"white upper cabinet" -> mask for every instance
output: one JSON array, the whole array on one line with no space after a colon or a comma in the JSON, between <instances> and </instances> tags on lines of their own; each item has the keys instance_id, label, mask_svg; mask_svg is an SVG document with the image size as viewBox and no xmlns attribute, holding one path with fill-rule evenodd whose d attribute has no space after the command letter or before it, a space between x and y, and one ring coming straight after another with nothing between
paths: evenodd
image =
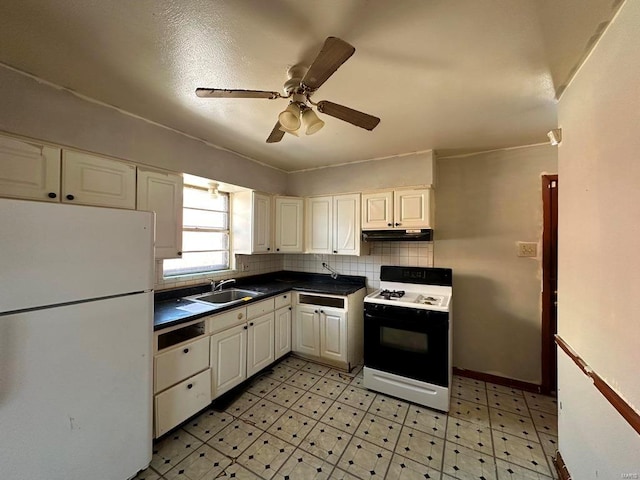
<instances>
[{"instance_id":1,"label":"white upper cabinet","mask_svg":"<svg viewBox=\"0 0 640 480\"><path fill-rule=\"evenodd\" d=\"M272 232L271 225L272 221L271 208L272 196L252 191L235 192L232 197L232 205L234 244L234 252L243 254L264 253L273 251L272 244Z\"/></svg>"},{"instance_id":2,"label":"white upper cabinet","mask_svg":"<svg viewBox=\"0 0 640 480\"><path fill-rule=\"evenodd\" d=\"M393 229L432 228L431 215L431 188L422 189L412 189L366 193L362 195L362 230Z\"/></svg>"},{"instance_id":3,"label":"white upper cabinet","mask_svg":"<svg viewBox=\"0 0 640 480\"><path fill-rule=\"evenodd\" d=\"M62 173L62 201L66 203L72 203L130 209L136 209L136 169L135 165L80 152L63 150Z\"/></svg>"},{"instance_id":4,"label":"white upper cabinet","mask_svg":"<svg viewBox=\"0 0 640 480\"><path fill-rule=\"evenodd\" d=\"M40 145L36 143L22 141L9 137L0 136L0 196L58 202L60 198L60 167L61 149Z\"/></svg>"},{"instance_id":5,"label":"white upper cabinet","mask_svg":"<svg viewBox=\"0 0 640 480\"><path fill-rule=\"evenodd\" d=\"M394 227L401 228L428 228L431 226L430 215L430 189L417 189L415 190L398 190L394 192Z\"/></svg>"},{"instance_id":6,"label":"white upper cabinet","mask_svg":"<svg viewBox=\"0 0 640 480\"><path fill-rule=\"evenodd\" d=\"M301 253L303 250L303 208L304 202L302 198L292 197L275 197L275 226L276 230L275 235L275 251L281 253Z\"/></svg>"},{"instance_id":7,"label":"white upper cabinet","mask_svg":"<svg viewBox=\"0 0 640 480\"><path fill-rule=\"evenodd\" d=\"M139 168L137 180L137 210L155 211L155 259L178 258L182 255L182 230L183 184L182 176L173 173L156 171Z\"/></svg>"},{"instance_id":8,"label":"white upper cabinet","mask_svg":"<svg viewBox=\"0 0 640 480\"><path fill-rule=\"evenodd\" d=\"M359 255L361 243L360 214L360 194L355 194L320 197L311 197L306 200L306 219L307 241L306 252L311 253L338 254L347 255Z\"/></svg>"},{"instance_id":9,"label":"white upper cabinet","mask_svg":"<svg viewBox=\"0 0 640 480\"><path fill-rule=\"evenodd\" d=\"M333 197L333 253L344 255L359 255L361 242L360 213L360 194L353 194L351 195L342 195Z\"/></svg>"},{"instance_id":10,"label":"white upper cabinet","mask_svg":"<svg viewBox=\"0 0 640 480\"><path fill-rule=\"evenodd\" d=\"M393 227L393 191L387 191L378 193L362 194L362 229L385 229Z\"/></svg>"}]
</instances>

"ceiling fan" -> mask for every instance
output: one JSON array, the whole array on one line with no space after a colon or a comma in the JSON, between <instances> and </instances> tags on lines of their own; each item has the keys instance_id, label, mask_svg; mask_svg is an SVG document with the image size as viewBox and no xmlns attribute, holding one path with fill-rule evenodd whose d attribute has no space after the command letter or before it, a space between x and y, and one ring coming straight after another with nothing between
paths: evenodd
<instances>
[{"instance_id":1,"label":"ceiling fan","mask_svg":"<svg viewBox=\"0 0 640 480\"><path fill-rule=\"evenodd\" d=\"M329 115L367 130L373 130L381 120L371 115L325 100L315 103L310 98L319 87L355 52L355 48L348 43L336 37L327 37L321 50L308 69L304 66L296 65L288 69L288 78L284 85L284 94L274 91L206 88L196 88L196 96L204 98L262 98L271 100L282 98L292 98L286 109L278 115L278 120L266 142L271 143L279 142L287 132L296 135L302 127L307 135L315 133L323 127L324 123L315 113L309 104L316 107L317 111Z\"/></svg>"}]
</instances>

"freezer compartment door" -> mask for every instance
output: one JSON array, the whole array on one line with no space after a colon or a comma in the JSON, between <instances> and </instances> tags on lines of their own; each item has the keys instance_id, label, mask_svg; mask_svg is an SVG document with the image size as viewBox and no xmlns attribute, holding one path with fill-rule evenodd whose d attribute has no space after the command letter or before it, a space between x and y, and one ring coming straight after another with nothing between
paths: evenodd
<instances>
[{"instance_id":1,"label":"freezer compartment door","mask_svg":"<svg viewBox=\"0 0 640 480\"><path fill-rule=\"evenodd\" d=\"M153 259L154 219L153 213L106 208L53 204L20 200L0 199L0 264L2 272L0 283L0 313L134 292L146 291L153 289L154 263Z\"/></svg>"},{"instance_id":2,"label":"freezer compartment door","mask_svg":"<svg viewBox=\"0 0 640 480\"><path fill-rule=\"evenodd\" d=\"M151 462L152 448L152 293L123 297L10 315L0 316L0 421L2 433L0 437L0 478L34 480L128 479Z\"/></svg>"}]
</instances>

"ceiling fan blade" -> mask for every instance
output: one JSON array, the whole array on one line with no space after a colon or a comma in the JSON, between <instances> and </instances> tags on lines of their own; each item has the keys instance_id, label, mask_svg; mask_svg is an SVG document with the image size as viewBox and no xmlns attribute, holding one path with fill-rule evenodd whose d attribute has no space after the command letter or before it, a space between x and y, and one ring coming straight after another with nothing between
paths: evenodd
<instances>
[{"instance_id":1,"label":"ceiling fan blade","mask_svg":"<svg viewBox=\"0 0 640 480\"><path fill-rule=\"evenodd\" d=\"M262 98L273 99L281 97L280 93L273 91L246 90L234 89L199 88L198 88L196 90L196 96L204 98Z\"/></svg>"},{"instance_id":2,"label":"ceiling fan blade","mask_svg":"<svg viewBox=\"0 0 640 480\"><path fill-rule=\"evenodd\" d=\"M275 125L272 131L266 141L268 143L276 143L281 141L285 133L285 131L281 130L280 127L281 126L279 120Z\"/></svg>"},{"instance_id":3,"label":"ceiling fan blade","mask_svg":"<svg viewBox=\"0 0 640 480\"><path fill-rule=\"evenodd\" d=\"M346 42L336 37L328 37L325 42L320 52L311 65L301 82L305 86L311 90L316 90L355 52L355 48Z\"/></svg>"},{"instance_id":4,"label":"ceiling fan blade","mask_svg":"<svg viewBox=\"0 0 640 480\"><path fill-rule=\"evenodd\" d=\"M332 116L367 130L372 130L379 124L380 119L371 115L328 101L321 101L316 105L319 112Z\"/></svg>"}]
</instances>

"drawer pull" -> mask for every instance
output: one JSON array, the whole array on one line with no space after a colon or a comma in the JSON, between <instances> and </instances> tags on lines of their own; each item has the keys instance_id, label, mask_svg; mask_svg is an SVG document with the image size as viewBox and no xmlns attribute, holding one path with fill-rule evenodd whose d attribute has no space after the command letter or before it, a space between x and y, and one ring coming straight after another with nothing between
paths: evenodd
<instances>
[{"instance_id":1,"label":"drawer pull","mask_svg":"<svg viewBox=\"0 0 640 480\"><path fill-rule=\"evenodd\" d=\"M185 348L183 351L184 355L185 354L189 353L189 348Z\"/></svg>"},{"instance_id":2,"label":"drawer pull","mask_svg":"<svg viewBox=\"0 0 640 480\"><path fill-rule=\"evenodd\" d=\"M287 295L285 295L284 294L283 299L286 299L287 297Z\"/></svg>"},{"instance_id":3,"label":"drawer pull","mask_svg":"<svg viewBox=\"0 0 640 480\"><path fill-rule=\"evenodd\" d=\"M193 384L191 383L187 385L187 389L191 389L193 388Z\"/></svg>"},{"instance_id":4,"label":"drawer pull","mask_svg":"<svg viewBox=\"0 0 640 480\"><path fill-rule=\"evenodd\" d=\"M249 328L245 325L244 327L243 325L243 329L245 329L245 330Z\"/></svg>"},{"instance_id":5,"label":"drawer pull","mask_svg":"<svg viewBox=\"0 0 640 480\"><path fill-rule=\"evenodd\" d=\"M66 199L72 201L70 200L74 200L75 197L73 196L75 195L69 194L67 196L66 194Z\"/></svg>"},{"instance_id":6,"label":"drawer pull","mask_svg":"<svg viewBox=\"0 0 640 480\"><path fill-rule=\"evenodd\" d=\"M254 326L254 324L255 323L251 322L250 321L249 326Z\"/></svg>"},{"instance_id":7,"label":"drawer pull","mask_svg":"<svg viewBox=\"0 0 640 480\"><path fill-rule=\"evenodd\" d=\"M48 197L53 199L57 197L57 194L54 192L49 192L48 195Z\"/></svg>"},{"instance_id":8,"label":"drawer pull","mask_svg":"<svg viewBox=\"0 0 640 480\"><path fill-rule=\"evenodd\" d=\"M240 312L237 316L238 319L242 319L243 318L243 314L241 313Z\"/></svg>"}]
</instances>

